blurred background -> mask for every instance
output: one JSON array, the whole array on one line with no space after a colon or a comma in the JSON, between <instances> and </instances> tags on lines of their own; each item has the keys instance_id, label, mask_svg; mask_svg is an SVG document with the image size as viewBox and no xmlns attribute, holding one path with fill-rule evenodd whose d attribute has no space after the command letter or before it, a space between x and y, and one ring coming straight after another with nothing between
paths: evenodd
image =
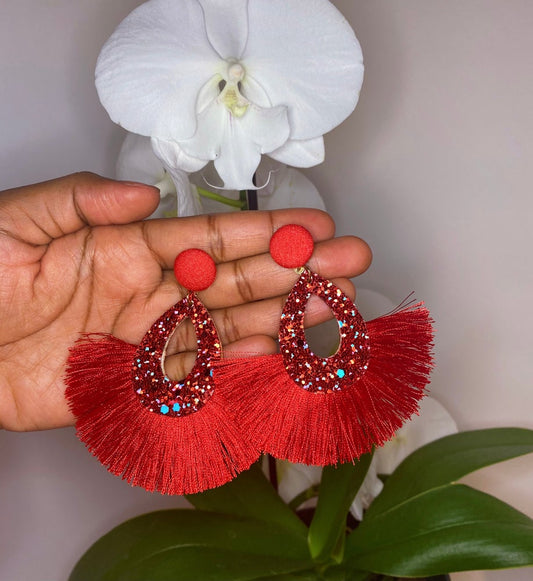
<instances>
[{"instance_id":1,"label":"blurred background","mask_svg":"<svg viewBox=\"0 0 533 581\"><path fill-rule=\"evenodd\" d=\"M355 282L361 288L398 304L411 290L425 300L437 322L437 365L432 384L432 395L449 409L461 429L514 425L533 428L532 348L533 244L533 34L533 3L529 0L371 0L338 0L334 2L352 24L363 47L366 72L360 103L352 117L326 137L326 163L305 172L319 189L342 234L353 233L367 240L375 253L372 268ZM0 19L0 190L85 169L111 177L124 132L110 121L100 105L93 84L94 65L101 46L119 22L138 4L139 0L2 0ZM72 428L47 432L22 434L0 432L0 580L5 581L56 581L65 579L80 555L95 539L130 516L164 507L184 506L182 499L160 497L132 488L106 473L76 439ZM533 457L529 456L480 471L467 480L533 516ZM453 581L525 581L533 578L533 568L522 570L452 574Z\"/></svg>"}]
</instances>

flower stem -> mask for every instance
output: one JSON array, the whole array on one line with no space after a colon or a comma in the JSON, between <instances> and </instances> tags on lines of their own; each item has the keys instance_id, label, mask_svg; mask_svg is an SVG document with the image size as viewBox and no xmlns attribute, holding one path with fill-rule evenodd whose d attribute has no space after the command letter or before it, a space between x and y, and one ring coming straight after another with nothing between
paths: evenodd
<instances>
[{"instance_id":1,"label":"flower stem","mask_svg":"<svg viewBox=\"0 0 533 581\"><path fill-rule=\"evenodd\" d=\"M240 198L239 200L235 200L210 191L200 187L197 187L197 190L200 195L226 205L240 209L245 209L246 203L246 198L244 201Z\"/></svg>"},{"instance_id":2,"label":"flower stem","mask_svg":"<svg viewBox=\"0 0 533 581\"><path fill-rule=\"evenodd\" d=\"M239 194L239 198L241 205L241 210L248 210L248 201L247 194L246 190L240 190Z\"/></svg>"},{"instance_id":3,"label":"flower stem","mask_svg":"<svg viewBox=\"0 0 533 581\"><path fill-rule=\"evenodd\" d=\"M276 459L268 453L267 457L268 461L269 479L275 491L278 492L278 481L277 468Z\"/></svg>"},{"instance_id":4,"label":"flower stem","mask_svg":"<svg viewBox=\"0 0 533 581\"><path fill-rule=\"evenodd\" d=\"M303 491L290 501L288 505L292 510L296 510L299 506L305 502L310 499L318 496L319 492L319 484L310 487Z\"/></svg>"},{"instance_id":5,"label":"flower stem","mask_svg":"<svg viewBox=\"0 0 533 581\"><path fill-rule=\"evenodd\" d=\"M247 190L247 198L248 210L258 210L258 204L257 191L255 190Z\"/></svg>"}]
</instances>

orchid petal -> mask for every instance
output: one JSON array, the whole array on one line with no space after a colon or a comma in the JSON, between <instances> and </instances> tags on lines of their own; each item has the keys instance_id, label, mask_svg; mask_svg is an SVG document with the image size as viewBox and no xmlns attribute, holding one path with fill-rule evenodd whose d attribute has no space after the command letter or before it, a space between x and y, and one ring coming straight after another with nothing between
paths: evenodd
<instances>
[{"instance_id":1,"label":"orchid petal","mask_svg":"<svg viewBox=\"0 0 533 581\"><path fill-rule=\"evenodd\" d=\"M160 218L164 217L193 215L201 213L202 209L196 187L189 183L188 177L185 172L165 164L156 156L153 150L150 138L133 134L128 134L125 139L117 163L117 175L118 179L134 180L156 186L160 189L161 201L158 207L149 218Z\"/></svg>"},{"instance_id":2,"label":"orchid petal","mask_svg":"<svg viewBox=\"0 0 533 581\"><path fill-rule=\"evenodd\" d=\"M177 199L176 192L173 194L169 194L165 196L162 195L160 202L157 208L147 219L157 219L173 217L177 217ZM169 179L172 184L173 189L174 185L169 175Z\"/></svg>"},{"instance_id":3,"label":"orchid petal","mask_svg":"<svg viewBox=\"0 0 533 581\"><path fill-rule=\"evenodd\" d=\"M362 521L363 519L364 510L368 508L374 499L379 495L383 488L383 482L378 478L375 458L373 458L363 483L358 491L354 500L350 508L350 512L358 521Z\"/></svg>"},{"instance_id":4,"label":"orchid petal","mask_svg":"<svg viewBox=\"0 0 533 581\"><path fill-rule=\"evenodd\" d=\"M197 114L201 113L219 96L220 92L219 84L221 79L218 75L213 77L201 88L197 98L196 109Z\"/></svg>"},{"instance_id":5,"label":"orchid petal","mask_svg":"<svg viewBox=\"0 0 533 581\"><path fill-rule=\"evenodd\" d=\"M297 170L292 168L286 168L280 176L276 176L276 181L274 191L271 195L261 195L262 190L259 191L258 204L260 210L270 210L288 208L315 208L323 210L326 209L324 201L316 188L306 176Z\"/></svg>"},{"instance_id":6,"label":"orchid petal","mask_svg":"<svg viewBox=\"0 0 533 581\"><path fill-rule=\"evenodd\" d=\"M395 469L407 456L420 447L432 441L458 431L456 423L444 407L432 397L427 397L421 402L419 415L414 417L398 430L394 438L375 451L376 467L379 473L386 474L391 474Z\"/></svg>"},{"instance_id":7,"label":"orchid petal","mask_svg":"<svg viewBox=\"0 0 533 581\"><path fill-rule=\"evenodd\" d=\"M190 184L187 174L185 172L169 167L167 169L176 187L177 193L177 216L182 217L202 214L202 206L196 187Z\"/></svg>"},{"instance_id":8,"label":"orchid petal","mask_svg":"<svg viewBox=\"0 0 533 581\"><path fill-rule=\"evenodd\" d=\"M214 102L198 116L198 130L191 139L180 142L181 149L192 158L202 156L215 160L215 167L224 184L224 189L256 189L252 180L253 175L259 164L262 153L267 153L281 146L288 139L289 131L286 108L280 107L265 109L250 104L242 117L234 117L222 103Z\"/></svg>"},{"instance_id":9,"label":"orchid petal","mask_svg":"<svg viewBox=\"0 0 533 581\"><path fill-rule=\"evenodd\" d=\"M224 189L248 190L257 188L253 182L253 175L261 159L259 148L245 147L250 143L246 135L241 131L235 130L232 137L225 140L220 156L215 160L214 164L217 171L224 184Z\"/></svg>"},{"instance_id":10,"label":"orchid petal","mask_svg":"<svg viewBox=\"0 0 533 581\"><path fill-rule=\"evenodd\" d=\"M248 41L242 60L244 68L260 83L274 105L287 105L289 109L289 120L291 127L291 139L303 140L317 137L331 130L345 119L355 109L363 77L363 69L361 48L349 24L335 7L326 0L255 0L249 4L249 30Z\"/></svg>"},{"instance_id":11,"label":"orchid petal","mask_svg":"<svg viewBox=\"0 0 533 581\"><path fill-rule=\"evenodd\" d=\"M269 195L273 194L276 188L285 177L287 169L286 165L282 164L266 155L264 155L255 173L255 182L258 186L258 193L259 197L269 196Z\"/></svg>"},{"instance_id":12,"label":"orchid petal","mask_svg":"<svg viewBox=\"0 0 533 581\"><path fill-rule=\"evenodd\" d=\"M249 136L250 140L260 148L260 153L269 153L277 149L288 140L290 129L287 114L287 108L282 106L267 108L262 108L251 104L246 115L240 120L243 133Z\"/></svg>"},{"instance_id":13,"label":"orchid petal","mask_svg":"<svg viewBox=\"0 0 533 581\"><path fill-rule=\"evenodd\" d=\"M173 180L169 173L165 172L164 177L153 185L158 188L160 192L161 202L166 198L172 195L176 200L177 196L177 190Z\"/></svg>"},{"instance_id":14,"label":"orchid petal","mask_svg":"<svg viewBox=\"0 0 533 581\"><path fill-rule=\"evenodd\" d=\"M195 158L185 153L178 143L152 138L151 143L154 154L161 160L165 167L173 167L186 172L192 172L199 171L207 164L208 160Z\"/></svg>"},{"instance_id":15,"label":"orchid petal","mask_svg":"<svg viewBox=\"0 0 533 581\"><path fill-rule=\"evenodd\" d=\"M121 148L116 165L116 177L120 180L135 181L157 186L160 191L160 202L157 208L148 218L150 219L167 217L171 215L176 216L177 196L176 188L171 178L167 173L162 163L155 155L152 149L150 138L128 132Z\"/></svg>"},{"instance_id":16,"label":"orchid petal","mask_svg":"<svg viewBox=\"0 0 533 581\"><path fill-rule=\"evenodd\" d=\"M185 139L193 135L196 129L196 105L198 93L207 81L221 69L221 60L207 40L202 9L198 3L187 0L152 0L141 5L126 17L105 44L98 59L96 70L96 85L101 101L113 121L133 132L162 139L175 140Z\"/></svg>"},{"instance_id":17,"label":"orchid petal","mask_svg":"<svg viewBox=\"0 0 533 581\"><path fill-rule=\"evenodd\" d=\"M164 178L165 170L161 161L157 158L152 149L150 138L131 133L127 133L118 156L116 166L116 177L120 180L139 181L137 182L153 185L157 183Z\"/></svg>"},{"instance_id":18,"label":"orchid petal","mask_svg":"<svg viewBox=\"0 0 533 581\"><path fill-rule=\"evenodd\" d=\"M242 94L250 101L262 107L271 107L272 104L267 94L259 82L250 74L246 74L242 82Z\"/></svg>"},{"instance_id":19,"label":"orchid petal","mask_svg":"<svg viewBox=\"0 0 533 581\"><path fill-rule=\"evenodd\" d=\"M198 116L198 125L196 133L190 139L181 141L180 146L183 152L187 155L193 158L201 158L207 161L216 159L220 154L221 144L224 138L224 133L226 129L226 118L229 114L226 108L217 102L212 102Z\"/></svg>"},{"instance_id":20,"label":"orchid petal","mask_svg":"<svg viewBox=\"0 0 533 581\"><path fill-rule=\"evenodd\" d=\"M226 129L220 155L215 161L215 167L227 189L255 189L256 185L252 181L253 176L260 162L262 153L267 153L278 147L285 142L289 134L289 127L287 119L287 110L283 107L264 109L251 105L242 119L236 119L228 114Z\"/></svg>"},{"instance_id":21,"label":"orchid petal","mask_svg":"<svg viewBox=\"0 0 533 581\"><path fill-rule=\"evenodd\" d=\"M309 466L302 464L295 464L284 461L277 461L278 471L278 477L279 483L278 488L278 492L281 498L287 503L289 502L299 494L310 487L317 485L320 481L322 473L322 467L316 466Z\"/></svg>"},{"instance_id":22,"label":"orchid petal","mask_svg":"<svg viewBox=\"0 0 533 581\"><path fill-rule=\"evenodd\" d=\"M277 182L283 179L288 168L264 155L255 173L255 179L260 188L258 192L258 209L263 210L262 201L268 198L275 191ZM209 189L208 183L216 186L221 181L212 161L202 171L189 175L190 182L203 189ZM201 196L201 200L204 213L226 213L240 210L238 208L210 198L205 196ZM240 190L225 190L221 195L225 198L235 201L239 201L240 197Z\"/></svg>"},{"instance_id":23,"label":"orchid petal","mask_svg":"<svg viewBox=\"0 0 533 581\"><path fill-rule=\"evenodd\" d=\"M248 23L247 10L248 0L198 0L204 11L205 23L208 37L210 42L213 47L223 59L228 59L232 58L237 59L241 56L246 44L248 36Z\"/></svg>"},{"instance_id":24,"label":"orchid petal","mask_svg":"<svg viewBox=\"0 0 533 581\"><path fill-rule=\"evenodd\" d=\"M300 167L311 167L319 164L324 161L325 154L324 141L323 137L306 140L288 140L281 148L269 153L269 156L281 162L291 166Z\"/></svg>"}]
</instances>

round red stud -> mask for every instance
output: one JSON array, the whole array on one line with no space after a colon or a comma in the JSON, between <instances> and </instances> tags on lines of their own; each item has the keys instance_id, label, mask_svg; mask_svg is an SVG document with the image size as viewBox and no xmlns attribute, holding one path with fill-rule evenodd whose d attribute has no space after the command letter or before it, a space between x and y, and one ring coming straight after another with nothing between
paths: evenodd
<instances>
[{"instance_id":1,"label":"round red stud","mask_svg":"<svg viewBox=\"0 0 533 581\"><path fill-rule=\"evenodd\" d=\"M216 276L216 266L211 256L201 249L192 248L181 252L176 258L174 264L174 270L175 276L179 284L185 288L192 291L199 291L208 288L213 282Z\"/></svg>"},{"instance_id":2,"label":"round red stud","mask_svg":"<svg viewBox=\"0 0 533 581\"><path fill-rule=\"evenodd\" d=\"M312 255L314 244L313 239L309 231L300 225L290 224L282 227L273 234L270 243L270 253L275 262L286 268L295 268L304 266Z\"/></svg>"}]
</instances>

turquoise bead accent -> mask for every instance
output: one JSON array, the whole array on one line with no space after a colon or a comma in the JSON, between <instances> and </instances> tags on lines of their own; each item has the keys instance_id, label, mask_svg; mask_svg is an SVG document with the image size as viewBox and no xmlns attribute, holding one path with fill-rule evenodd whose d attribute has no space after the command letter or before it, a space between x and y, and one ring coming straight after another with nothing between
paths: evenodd
<instances>
[{"instance_id":1,"label":"turquoise bead accent","mask_svg":"<svg viewBox=\"0 0 533 581\"><path fill-rule=\"evenodd\" d=\"M345 371L342 369L338 369L336 373L339 378L343 378L345 375Z\"/></svg>"},{"instance_id":2,"label":"turquoise bead accent","mask_svg":"<svg viewBox=\"0 0 533 581\"><path fill-rule=\"evenodd\" d=\"M162 405L160 409L160 412L163 414L167 414L170 410L170 408L166 405Z\"/></svg>"},{"instance_id":3,"label":"turquoise bead accent","mask_svg":"<svg viewBox=\"0 0 533 581\"><path fill-rule=\"evenodd\" d=\"M179 412L181 408L181 407L179 403L174 403L172 409L174 410L172 411Z\"/></svg>"}]
</instances>

